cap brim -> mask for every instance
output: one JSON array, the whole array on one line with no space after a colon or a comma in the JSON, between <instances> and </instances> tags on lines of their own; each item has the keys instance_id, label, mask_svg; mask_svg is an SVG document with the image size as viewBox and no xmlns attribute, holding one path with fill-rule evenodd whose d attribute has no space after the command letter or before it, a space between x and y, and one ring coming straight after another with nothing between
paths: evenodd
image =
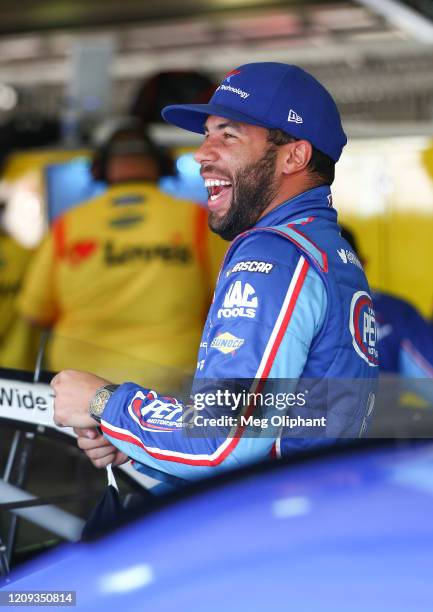
<instances>
[{"instance_id":1,"label":"cap brim","mask_svg":"<svg viewBox=\"0 0 433 612\"><path fill-rule=\"evenodd\" d=\"M222 105L214 104L188 104L186 105L171 105L164 108L161 114L165 121L186 130L197 133L204 133L204 125L208 116L211 115L222 117L245 123L267 128L270 124L264 124L247 115Z\"/></svg>"}]
</instances>

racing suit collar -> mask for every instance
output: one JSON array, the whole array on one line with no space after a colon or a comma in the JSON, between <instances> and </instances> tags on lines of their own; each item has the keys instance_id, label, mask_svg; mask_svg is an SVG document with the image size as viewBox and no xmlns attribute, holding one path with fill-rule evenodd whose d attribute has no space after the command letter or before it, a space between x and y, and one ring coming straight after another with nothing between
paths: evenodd
<instances>
[{"instance_id":1,"label":"racing suit collar","mask_svg":"<svg viewBox=\"0 0 433 612\"><path fill-rule=\"evenodd\" d=\"M326 185L314 188L300 194L282 203L272 210L258 221L255 227L266 227L278 225L288 220L293 220L298 219L306 215L321 213L329 211L332 216L336 216L336 211L332 207L332 199L330 187Z\"/></svg>"}]
</instances>

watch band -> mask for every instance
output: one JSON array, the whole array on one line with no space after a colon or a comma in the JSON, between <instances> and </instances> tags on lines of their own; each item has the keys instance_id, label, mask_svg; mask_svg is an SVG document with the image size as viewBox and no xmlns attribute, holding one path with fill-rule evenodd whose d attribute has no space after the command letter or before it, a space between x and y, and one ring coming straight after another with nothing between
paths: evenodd
<instances>
[{"instance_id":1,"label":"watch band","mask_svg":"<svg viewBox=\"0 0 433 612\"><path fill-rule=\"evenodd\" d=\"M89 404L89 413L91 417L99 423L101 422L102 414L107 403L114 391L120 386L115 384L109 384L103 386L98 389Z\"/></svg>"}]
</instances>

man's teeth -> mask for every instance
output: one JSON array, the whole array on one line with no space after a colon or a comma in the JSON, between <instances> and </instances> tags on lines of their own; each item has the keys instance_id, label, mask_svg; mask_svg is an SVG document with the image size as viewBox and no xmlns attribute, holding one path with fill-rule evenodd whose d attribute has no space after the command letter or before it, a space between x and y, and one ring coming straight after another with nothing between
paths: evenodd
<instances>
[{"instance_id":1,"label":"man's teeth","mask_svg":"<svg viewBox=\"0 0 433 612\"><path fill-rule=\"evenodd\" d=\"M217 179L205 179L205 187L224 186L231 186L231 184L229 181Z\"/></svg>"}]
</instances>

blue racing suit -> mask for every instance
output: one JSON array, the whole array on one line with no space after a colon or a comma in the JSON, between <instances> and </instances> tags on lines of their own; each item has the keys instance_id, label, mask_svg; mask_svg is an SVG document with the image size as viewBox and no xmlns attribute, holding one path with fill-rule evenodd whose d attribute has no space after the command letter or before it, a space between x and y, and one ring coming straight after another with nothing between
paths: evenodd
<instances>
[{"instance_id":1,"label":"blue racing suit","mask_svg":"<svg viewBox=\"0 0 433 612\"><path fill-rule=\"evenodd\" d=\"M365 427L374 404L373 389L378 367L375 319L367 282L361 264L340 233L329 187L322 186L303 193L280 205L262 218L252 229L238 236L230 246L222 266L200 345L193 393L218 389L218 382L236 379L254 381L254 390L264 390L270 383L292 389L296 398L300 380L328 382L315 393L314 385L308 384L313 397L307 416L327 417L320 434L330 439L359 436ZM154 391L129 382L120 386L111 397L104 410L101 425L104 434L113 444L135 460L137 468L145 470L145 466L185 479L199 478L226 468L231 468L275 454L283 454L305 444L309 434L301 435L301 439L286 434L286 423L279 423L262 435L248 436L248 426L237 425L224 436L187 436L180 425L189 408L175 398L161 397ZM219 412L213 401L206 400L202 415L217 417ZM305 407L305 403L285 410L284 414L301 414ZM360 391L354 380L366 383ZM251 414L249 404L245 414ZM297 430L303 432L302 423Z\"/></svg>"}]
</instances>

